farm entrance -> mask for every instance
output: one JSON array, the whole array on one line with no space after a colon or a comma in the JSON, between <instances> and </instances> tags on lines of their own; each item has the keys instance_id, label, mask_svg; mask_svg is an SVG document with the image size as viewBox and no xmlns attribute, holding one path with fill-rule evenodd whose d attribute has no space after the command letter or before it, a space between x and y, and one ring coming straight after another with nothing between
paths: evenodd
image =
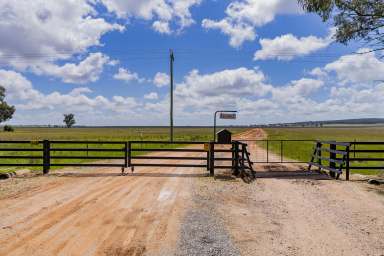
<instances>
[{"instance_id":1,"label":"farm entrance","mask_svg":"<svg viewBox=\"0 0 384 256\"><path fill-rule=\"evenodd\" d=\"M247 149L247 144L241 142L235 141L229 144L221 144L213 142L184 142L180 141L176 142L152 141L130 141L128 147L128 165L133 172L135 167L145 166L162 167L192 167L203 168L207 170L212 177L215 173L215 169L228 169L232 170L233 174L238 175L243 173L248 170L254 175L253 164L250 159L250 155Z\"/></svg>"}]
</instances>

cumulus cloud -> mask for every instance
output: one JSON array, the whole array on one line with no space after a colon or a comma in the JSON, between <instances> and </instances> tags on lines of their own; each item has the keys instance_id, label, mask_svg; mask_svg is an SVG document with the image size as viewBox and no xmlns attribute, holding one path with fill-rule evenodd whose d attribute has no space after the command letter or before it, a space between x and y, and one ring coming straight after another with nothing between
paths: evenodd
<instances>
[{"instance_id":1,"label":"cumulus cloud","mask_svg":"<svg viewBox=\"0 0 384 256\"><path fill-rule=\"evenodd\" d=\"M204 19L202 22L202 26L207 29L217 29L231 38L229 42L232 47L239 47L246 41L253 41L256 37L256 28L264 25L274 20L275 16L279 14L290 14L299 12L299 8L296 1L277 0L261 1L263 0L240 0L231 2L226 9L226 17L221 20Z\"/></svg>"},{"instance_id":2,"label":"cumulus cloud","mask_svg":"<svg viewBox=\"0 0 384 256\"><path fill-rule=\"evenodd\" d=\"M157 93L155 92L151 92L149 93L144 95L144 98L147 99L151 100L155 100L159 98Z\"/></svg>"},{"instance_id":3,"label":"cumulus cloud","mask_svg":"<svg viewBox=\"0 0 384 256\"><path fill-rule=\"evenodd\" d=\"M93 97L88 96L88 94L92 93L92 90L86 87L75 88L67 93L63 93L56 91L46 94L34 88L31 82L22 75L14 71L6 70L0 70L0 84L7 90L7 98L15 104L17 109L22 110L37 110L41 109L58 110L74 110L77 112L87 112L95 110L107 110L115 112L122 112L136 107L139 105L134 98L129 97L115 96L111 99L108 99L100 95Z\"/></svg>"},{"instance_id":4,"label":"cumulus cloud","mask_svg":"<svg viewBox=\"0 0 384 256\"><path fill-rule=\"evenodd\" d=\"M162 34L171 34L171 30L169 26L169 23L167 22L159 21L155 21L152 26L154 30Z\"/></svg>"},{"instance_id":5,"label":"cumulus cloud","mask_svg":"<svg viewBox=\"0 0 384 256\"><path fill-rule=\"evenodd\" d=\"M159 72L157 73L156 73L153 79L153 83L158 87L163 87L169 85L170 81L170 78L168 74L160 72Z\"/></svg>"},{"instance_id":6,"label":"cumulus cloud","mask_svg":"<svg viewBox=\"0 0 384 256\"><path fill-rule=\"evenodd\" d=\"M89 47L100 45L100 38L106 33L115 30L123 30L123 27L117 24L107 22L104 18L97 17L97 12L87 0L72 1L61 0L53 1L46 1L42 0L32 1L19 1L5 0L0 2L0 34L2 35L0 39L0 53L2 65L9 65L18 69L22 70L36 63L42 63L52 62L56 60L65 60L69 58L74 54L86 52Z\"/></svg>"},{"instance_id":7,"label":"cumulus cloud","mask_svg":"<svg viewBox=\"0 0 384 256\"><path fill-rule=\"evenodd\" d=\"M208 74L202 74L197 70L192 70L184 79L182 83L177 84L175 94L176 104L188 112L210 113L217 108L232 108L236 106L239 99L244 98L261 97L265 96L270 92L272 87L266 83L266 79L264 75L260 70L256 69L239 68L237 69L232 69L224 70Z\"/></svg>"},{"instance_id":8,"label":"cumulus cloud","mask_svg":"<svg viewBox=\"0 0 384 256\"><path fill-rule=\"evenodd\" d=\"M335 73L338 79L343 83L349 83L347 82L357 83L372 82L376 80L384 80L384 62L379 59L374 52L365 53L370 49L360 49L357 54L344 55L337 60L333 62L326 65L323 70L330 73Z\"/></svg>"},{"instance_id":9,"label":"cumulus cloud","mask_svg":"<svg viewBox=\"0 0 384 256\"><path fill-rule=\"evenodd\" d=\"M55 64L49 63L45 63L39 64L32 68L33 71L38 74L42 74L57 77L62 79L62 81L66 83L83 84L90 82L94 82L98 80L106 64L113 64L109 57L101 53L92 53L78 64L71 63L67 63L61 66Z\"/></svg>"},{"instance_id":10,"label":"cumulus cloud","mask_svg":"<svg viewBox=\"0 0 384 256\"><path fill-rule=\"evenodd\" d=\"M145 79L140 77L136 72L132 72L129 70L123 68L119 68L118 73L117 73L112 77L117 80L121 80L127 82L131 82L135 81L141 83L145 82L147 80Z\"/></svg>"},{"instance_id":11,"label":"cumulus cloud","mask_svg":"<svg viewBox=\"0 0 384 256\"><path fill-rule=\"evenodd\" d=\"M194 22L190 10L192 7L200 4L201 0L180 0L176 1L160 0L147 0L143 1L129 0L100 0L106 7L109 11L115 13L120 18L125 18L134 17L153 22L152 26L155 31L168 34L172 32L170 25L176 23L178 31L193 24Z\"/></svg>"},{"instance_id":12,"label":"cumulus cloud","mask_svg":"<svg viewBox=\"0 0 384 256\"><path fill-rule=\"evenodd\" d=\"M257 51L254 56L254 60L264 60L271 59L284 60L288 61L300 56L304 56L312 53L319 50L327 47L332 41L332 34L324 38L317 37L313 36L303 37L299 38L291 34L287 34L285 35L279 36L273 39L260 39L259 42L261 46L261 49Z\"/></svg>"}]
</instances>

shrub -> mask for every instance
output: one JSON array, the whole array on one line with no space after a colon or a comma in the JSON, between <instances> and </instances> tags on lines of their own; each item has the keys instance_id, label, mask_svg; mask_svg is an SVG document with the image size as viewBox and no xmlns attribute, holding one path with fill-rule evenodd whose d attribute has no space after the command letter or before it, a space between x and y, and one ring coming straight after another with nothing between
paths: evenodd
<instances>
[{"instance_id":1,"label":"shrub","mask_svg":"<svg viewBox=\"0 0 384 256\"><path fill-rule=\"evenodd\" d=\"M14 128L13 127L9 125L5 125L3 129L4 132L13 132L14 130Z\"/></svg>"}]
</instances>

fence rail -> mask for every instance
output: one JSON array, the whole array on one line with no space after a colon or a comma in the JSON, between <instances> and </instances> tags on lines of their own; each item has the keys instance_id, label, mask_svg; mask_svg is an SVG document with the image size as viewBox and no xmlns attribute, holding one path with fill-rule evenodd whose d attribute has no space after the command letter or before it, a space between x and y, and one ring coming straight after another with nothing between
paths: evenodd
<instances>
[{"instance_id":1,"label":"fence rail","mask_svg":"<svg viewBox=\"0 0 384 256\"><path fill-rule=\"evenodd\" d=\"M19 166L26 167L42 167L44 175L48 173L51 167L65 167L69 166L78 167L88 167L92 166L103 167L117 167L126 168L128 163L127 156L128 149L127 147L128 143L121 141L62 141L56 140L52 141L46 140L40 141L0 141L0 152L8 152L7 155L0 155L0 159L19 160L35 160L29 162L23 163L12 161L6 163L2 162L0 166L9 167L15 167ZM121 163L86 163L88 160L121 160ZM25 154L38 153L38 155L27 155ZM114 148L108 148L104 146L114 146ZM98 153L103 155L88 155L91 154L96 154ZM77 155L71 155L74 151ZM81 147L74 147L75 144ZM120 153L118 156L112 155ZM77 160L84 160L84 162L79 161ZM92 148L88 147L92 144ZM70 144L70 147L66 146ZM82 153L86 155L81 155Z\"/></svg>"},{"instance_id":2,"label":"fence rail","mask_svg":"<svg viewBox=\"0 0 384 256\"><path fill-rule=\"evenodd\" d=\"M199 142L181 141L172 142L162 141L78 141L62 140L10 141L0 141L0 167L42 167L44 173L48 173L51 167L65 166L84 167L94 166L115 167L125 168L137 166L182 167L196 167L205 168L211 172L215 169L232 168L240 168L241 164L246 169L252 164L275 163L307 163L311 157L314 143L319 141L299 139L295 140L245 140L235 141L226 148L217 143L198 141ZM317 159L328 163L330 168L335 164L342 164L344 155L347 161L342 167L346 172L348 178L350 170L384 170L384 141L358 141L346 142L324 141L322 143L331 143L333 147L321 147L323 154L317 155ZM147 161L151 159L156 160L184 161L182 163L152 163ZM169 152L169 155L139 155L147 152ZM251 149L251 154L243 155L246 147ZM192 155L176 155L182 153L195 153ZM348 151L341 148L350 144ZM249 165L245 164L249 159ZM326 158L325 154L331 156ZM121 160L118 164L116 160Z\"/></svg>"}]
</instances>

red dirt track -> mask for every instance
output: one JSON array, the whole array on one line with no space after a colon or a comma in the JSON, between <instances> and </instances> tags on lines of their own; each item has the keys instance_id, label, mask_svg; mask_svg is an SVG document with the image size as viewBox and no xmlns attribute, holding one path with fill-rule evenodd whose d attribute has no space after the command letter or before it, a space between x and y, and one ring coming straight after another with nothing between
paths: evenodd
<instances>
[{"instance_id":1,"label":"red dirt track","mask_svg":"<svg viewBox=\"0 0 384 256\"><path fill-rule=\"evenodd\" d=\"M288 171L285 177L264 174L269 172L268 167L256 166L256 169L262 177L250 184L246 184L239 179L225 180L202 177L206 170L195 168L161 168L147 167L137 168L133 175L119 176L119 169L103 168L65 169L47 177L29 178L18 178L0 182L0 186L7 186L11 184L22 187L29 182L37 181L24 189L1 196L0 203L0 255L39 255L175 255L178 251L178 243L185 215L197 200L212 207L209 211L220 220L234 245L241 255L337 255L384 255L384 196L376 191L373 187L361 183L330 180L317 176L292 177ZM260 129L253 129L236 137L246 139L265 138L266 134ZM284 166L294 173L299 167L294 165ZM178 156L194 156L194 153L177 153ZM206 237L214 239L215 235L207 231ZM257 149L256 145L249 144L251 152ZM274 170L283 167L275 165Z\"/></svg>"}]
</instances>

